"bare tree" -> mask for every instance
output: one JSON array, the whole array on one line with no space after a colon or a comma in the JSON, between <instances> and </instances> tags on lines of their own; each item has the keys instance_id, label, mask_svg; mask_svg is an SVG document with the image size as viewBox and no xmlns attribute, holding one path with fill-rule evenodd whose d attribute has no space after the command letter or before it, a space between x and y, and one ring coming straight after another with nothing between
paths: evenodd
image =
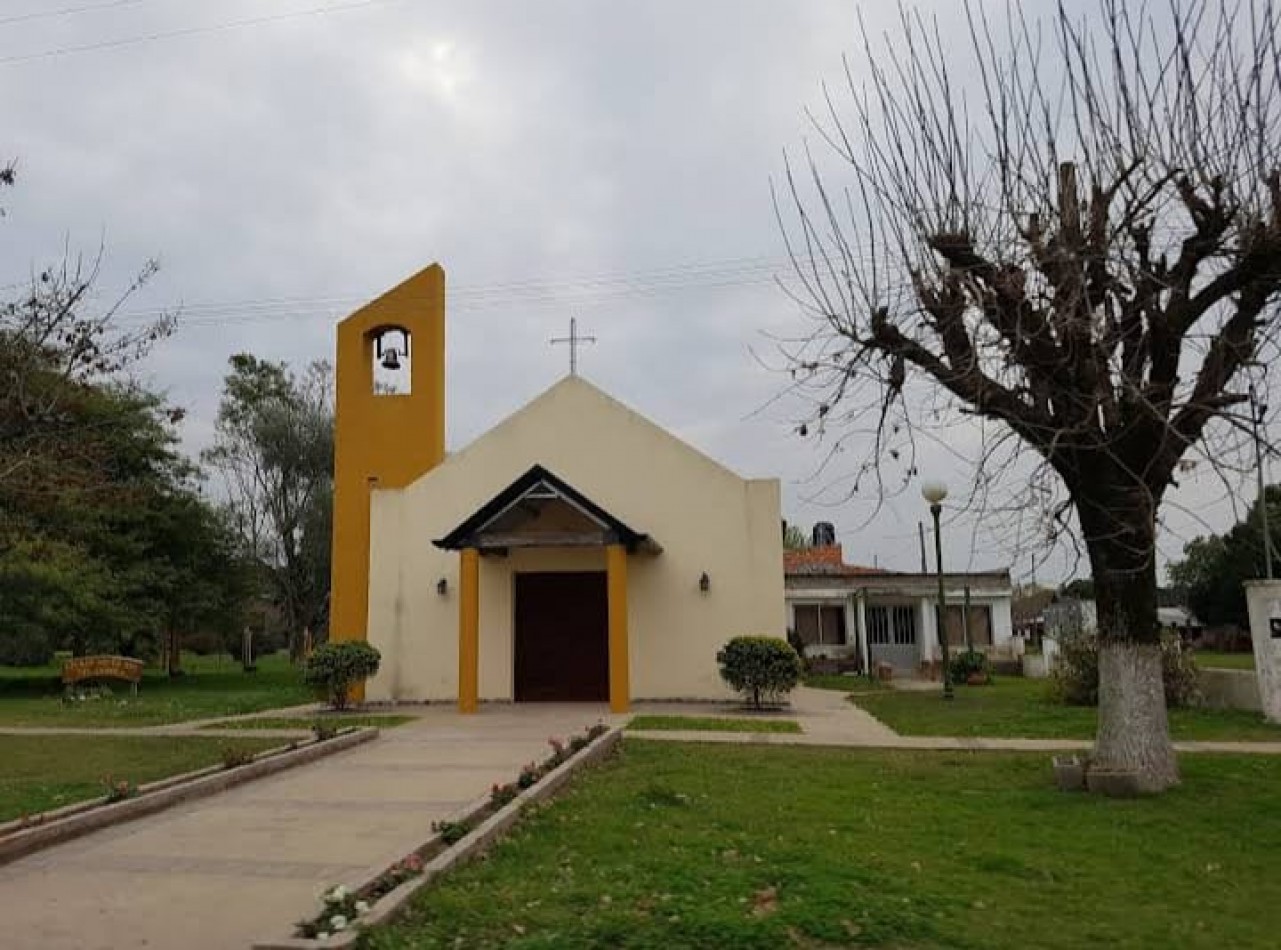
<instances>
[{"instance_id":1,"label":"bare tree","mask_svg":"<svg viewBox=\"0 0 1281 950\"><path fill-rule=\"evenodd\" d=\"M968 43L942 36L936 21L901 11L901 31L880 49L863 32L862 76L846 59L847 96L830 94L814 125L850 177L847 187L833 188L812 152L801 170L789 163L785 188L775 202L795 268L794 295L812 321L805 335L782 345L799 392L812 401L802 431L871 433L872 453L861 469L885 488L890 459L910 481L921 436L969 418L983 437L975 462L979 490L1013 465L1027 501L1038 500L1052 533L1069 528L1073 512L1096 585L1100 631L1100 705L1095 757L1100 766L1135 770L1145 790L1158 791L1178 781L1162 686L1156 613L1156 528L1164 495L1196 453L1225 465L1242 417L1246 373L1261 355L1275 352L1281 291L1281 30L1272 0L1171 0L1159 7L1100 0L1096 17L1078 19L1062 5L1043 22L1007 5L998 29L980 3L967 4ZM918 383L927 402L904 397Z\"/></svg>"},{"instance_id":2,"label":"bare tree","mask_svg":"<svg viewBox=\"0 0 1281 950\"><path fill-rule=\"evenodd\" d=\"M151 322L127 324L120 319L122 306L157 273L158 263L150 260L115 298L103 306L93 296L100 291L101 249L91 260L67 250L59 262L33 272L28 285L0 303L0 486L16 491L41 492L58 491L57 462L79 452L82 433L66 409L89 384L119 377L145 357L153 345L173 332L176 318L167 314ZM16 178L15 166L10 164L0 167L0 189L14 185Z\"/></svg>"}]
</instances>

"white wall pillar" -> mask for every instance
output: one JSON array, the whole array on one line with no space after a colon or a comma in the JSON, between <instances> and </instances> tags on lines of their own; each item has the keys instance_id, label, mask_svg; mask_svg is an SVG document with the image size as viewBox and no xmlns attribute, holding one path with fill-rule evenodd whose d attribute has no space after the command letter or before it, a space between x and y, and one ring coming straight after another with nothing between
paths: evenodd
<instances>
[{"instance_id":1,"label":"white wall pillar","mask_svg":"<svg viewBox=\"0 0 1281 950\"><path fill-rule=\"evenodd\" d=\"M1248 610L1261 708L1266 718L1273 723L1281 723L1281 580L1259 580L1245 582Z\"/></svg>"},{"instance_id":2,"label":"white wall pillar","mask_svg":"<svg viewBox=\"0 0 1281 950\"><path fill-rule=\"evenodd\" d=\"M937 630L936 632L934 601L928 597L923 597L918 601L919 609L918 648L921 661L927 663L934 659L937 653Z\"/></svg>"},{"instance_id":3,"label":"white wall pillar","mask_svg":"<svg viewBox=\"0 0 1281 950\"><path fill-rule=\"evenodd\" d=\"M998 597L988 602L993 644L993 648L1007 648L1017 653L1021 653L1021 640L1019 649L1015 649L1013 642L1013 628L1011 602L1011 597Z\"/></svg>"},{"instance_id":4,"label":"white wall pillar","mask_svg":"<svg viewBox=\"0 0 1281 950\"><path fill-rule=\"evenodd\" d=\"M853 595L846 595L843 600L842 604L843 608L845 629L845 642L847 646L852 643L857 643L857 632L856 630L857 618L853 600Z\"/></svg>"},{"instance_id":5,"label":"white wall pillar","mask_svg":"<svg viewBox=\"0 0 1281 950\"><path fill-rule=\"evenodd\" d=\"M869 651L867 633L866 604L866 594L861 590L854 595L856 599L857 641L865 673L870 674L872 670Z\"/></svg>"}]
</instances>

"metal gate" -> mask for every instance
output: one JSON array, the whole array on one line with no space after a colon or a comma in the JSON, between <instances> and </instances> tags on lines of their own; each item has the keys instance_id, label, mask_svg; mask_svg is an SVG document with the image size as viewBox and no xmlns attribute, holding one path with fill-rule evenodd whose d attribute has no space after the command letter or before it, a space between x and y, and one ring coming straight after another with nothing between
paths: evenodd
<instances>
[{"instance_id":1,"label":"metal gate","mask_svg":"<svg viewBox=\"0 0 1281 950\"><path fill-rule=\"evenodd\" d=\"M918 671L920 656L917 640L917 613L913 604L901 605L870 605L866 608L867 634L871 664L886 663L899 672L914 673Z\"/></svg>"}]
</instances>

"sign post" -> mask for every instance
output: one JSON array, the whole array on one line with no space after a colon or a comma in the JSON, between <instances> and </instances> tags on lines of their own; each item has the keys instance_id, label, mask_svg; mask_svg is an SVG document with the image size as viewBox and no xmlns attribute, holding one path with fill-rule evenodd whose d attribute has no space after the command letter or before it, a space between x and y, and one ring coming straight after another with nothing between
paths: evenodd
<instances>
[{"instance_id":1,"label":"sign post","mask_svg":"<svg viewBox=\"0 0 1281 950\"><path fill-rule=\"evenodd\" d=\"M72 658L64 662L62 672L62 682L67 685L87 680L112 679L129 682L136 696L144 667L143 661L137 659L119 656L99 655Z\"/></svg>"}]
</instances>

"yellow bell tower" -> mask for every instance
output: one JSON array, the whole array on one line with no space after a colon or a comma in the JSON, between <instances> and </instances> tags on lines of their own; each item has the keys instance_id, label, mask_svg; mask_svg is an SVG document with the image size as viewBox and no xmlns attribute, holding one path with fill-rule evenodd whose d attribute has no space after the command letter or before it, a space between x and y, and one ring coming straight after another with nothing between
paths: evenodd
<instances>
[{"instance_id":1,"label":"yellow bell tower","mask_svg":"<svg viewBox=\"0 0 1281 950\"><path fill-rule=\"evenodd\" d=\"M352 314L338 325L336 360L335 457L330 618L330 640L367 640L370 543L370 493L373 488L401 488L442 462L445 451L445 368L444 363L445 273L434 263ZM409 381L408 392L382 393L375 385L375 359L394 369L407 356Z\"/></svg>"}]
</instances>

